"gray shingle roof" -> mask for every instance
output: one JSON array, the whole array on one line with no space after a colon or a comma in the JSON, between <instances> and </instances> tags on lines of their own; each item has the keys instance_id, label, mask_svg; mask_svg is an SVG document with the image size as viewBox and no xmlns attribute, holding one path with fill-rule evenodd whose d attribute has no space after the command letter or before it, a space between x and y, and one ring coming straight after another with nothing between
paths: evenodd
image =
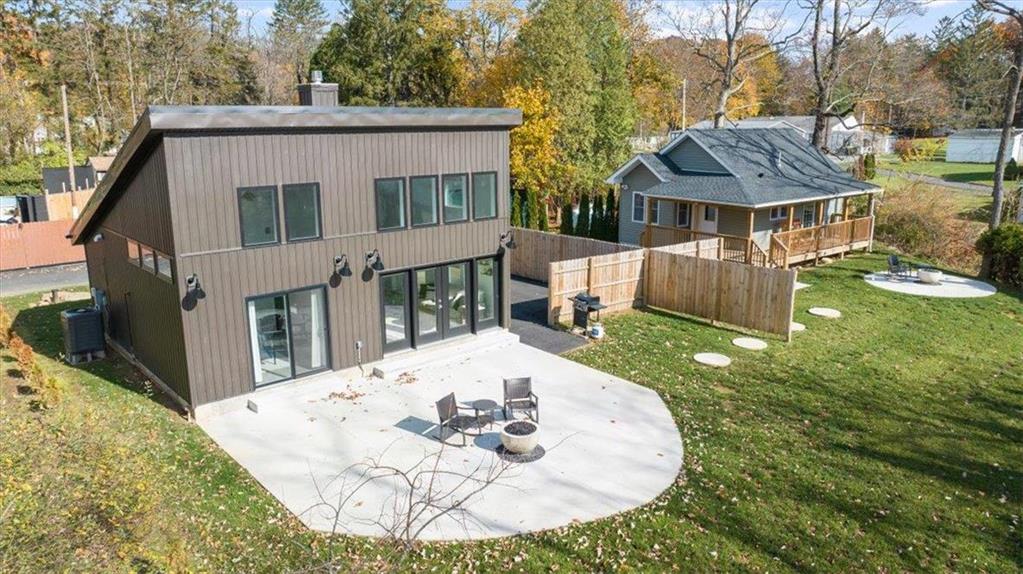
<instances>
[{"instance_id":1,"label":"gray shingle roof","mask_svg":"<svg viewBox=\"0 0 1023 574\"><path fill-rule=\"evenodd\" d=\"M643 191L646 195L756 207L769 204L816 200L853 192L879 190L877 186L857 180L839 168L792 129L751 129L738 130L724 129L690 129L683 137L691 138L715 156L731 174L715 175L688 173L680 169L668 156L671 144L660 153L641 155L645 161L665 182Z\"/></svg>"}]
</instances>

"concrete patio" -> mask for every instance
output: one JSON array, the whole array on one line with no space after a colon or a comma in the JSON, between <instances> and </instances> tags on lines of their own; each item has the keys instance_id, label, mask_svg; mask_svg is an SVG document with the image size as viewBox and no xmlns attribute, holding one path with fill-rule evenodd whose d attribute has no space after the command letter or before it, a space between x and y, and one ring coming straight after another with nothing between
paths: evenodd
<instances>
[{"instance_id":1,"label":"concrete patio","mask_svg":"<svg viewBox=\"0 0 1023 574\"><path fill-rule=\"evenodd\" d=\"M391 533L409 510L409 487L383 469L360 466L370 460L401 469L425 470L423 484L434 478L435 506L418 517L412 530L425 526L416 537L423 540L480 539L548 529L612 515L649 502L673 483L682 464L682 443L673 417L654 391L523 344L507 331L494 331L366 366L364 375L358 370L331 373L282 385L204 407L196 413L200 426L223 448L311 529L375 536ZM540 443L547 453L537 461L509 466L496 455L502 416L466 447L442 446L435 438L436 400L453 391L460 404L486 398L502 402L502 377L531 376L540 404ZM470 494L459 512L453 512L430 522L430 518ZM478 481L497 474L497 482L477 492ZM420 500L428 488L415 490L412 501ZM460 437L452 436L448 442L460 446ZM367 376L375 370L385 378ZM258 412L247 408L251 400Z\"/></svg>"}]
</instances>

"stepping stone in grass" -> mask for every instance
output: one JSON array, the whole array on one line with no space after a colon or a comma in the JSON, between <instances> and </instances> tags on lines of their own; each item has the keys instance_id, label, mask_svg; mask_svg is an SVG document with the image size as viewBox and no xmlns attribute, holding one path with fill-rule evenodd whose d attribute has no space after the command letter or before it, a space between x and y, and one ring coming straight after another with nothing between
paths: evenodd
<instances>
[{"instance_id":1,"label":"stepping stone in grass","mask_svg":"<svg viewBox=\"0 0 1023 574\"><path fill-rule=\"evenodd\" d=\"M803 283L798 281L795 281L795 290L799 290L810 287L810 284Z\"/></svg>"},{"instance_id":2,"label":"stepping stone in grass","mask_svg":"<svg viewBox=\"0 0 1023 574\"><path fill-rule=\"evenodd\" d=\"M696 353L693 358L699 363L709 366L722 368L730 365L731 359L724 355L716 353Z\"/></svg>"},{"instance_id":3,"label":"stepping stone in grass","mask_svg":"<svg viewBox=\"0 0 1023 574\"><path fill-rule=\"evenodd\" d=\"M841 312L835 309L822 307L813 307L808 309L808 313L815 316L831 319L836 319L842 316Z\"/></svg>"},{"instance_id":4,"label":"stepping stone in grass","mask_svg":"<svg viewBox=\"0 0 1023 574\"><path fill-rule=\"evenodd\" d=\"M733 345L744 349L756 351L766 349L768 345L765 341L756 338L748 337L739 337L732 340Z\"/></svg>"},{"instance_id":5,"label":"stepping stone in grass","mask_svg":"<svg viewBox=\"0 0 1023 574\"><path fill-rule=\"evenodd\" d=\"M798 322L792 322L791 325L791 331L794 332L798 332L805 331L807 327L803 324Z\"/></svg>"}]
</instances>

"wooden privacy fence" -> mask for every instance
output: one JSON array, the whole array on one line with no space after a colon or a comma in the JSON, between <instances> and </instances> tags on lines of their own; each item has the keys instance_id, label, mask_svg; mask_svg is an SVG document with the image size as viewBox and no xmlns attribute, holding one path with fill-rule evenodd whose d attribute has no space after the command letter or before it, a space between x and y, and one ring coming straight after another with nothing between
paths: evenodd
<instances>
[{"instance_id":1,"label":"wooden privacy fence","mask_svg":"<svg viewBox=\"0 0 1023 574\"><path fill-rule=\"evenodd\" d=\"M47 211L47 218L52 221L54 220L75 219L82 210L93 194L94 189L82 189L72 192L50 194L46 195Z\"/></svg>"},{"instance_id":2,"label":"wooden privacy fence","mask_svg":"<svg viewBox=\"0 0 1023 574\"><path fill-rule=\"evenodd\" d=\"M73 222L69 220L34 222L0 226L0 270L19 269L85 261L84 247L72 245L66 236Z\"/></svg>"},{"instance_id":3,"label":"wooden privacy fence","mask_svg":"<svg viewBox=\"0 0 1023 574\"><path fill-rule=\"evenodd\" d=\"M701 257L661 248L648 250L647 255L644 301L646 305L758 330L790 337L794 303L796 271L755 266Z\"/></svg>"},{"instance_id":4,"label":"wooden privacy fence","mask_svg":"<svg viewBox=\"0 0 1023 574\"><path fill-rule=\"evenodd\" d=\"M572 317L572 304L570 298L583 291L601 298L601 303L608 307L603 313L611 313L632 308L642 303L645 249L635 249L625 252L549 263L548 281L548 323L553 325Z\"/></svg>"},{"instance_id":5,"label":"wooden privacy fence","mask_svg":"<svg viewBox=\"0 0 1023 574\"><path fill-rule=\"evenodd\" d=\"M549 267L551 263L594 256L626 252L637 248L615 243L585 238L561 235L520 228L513 228L513 237L517 248L510 250L511 274L538 281L547 281L549 277Z\"/></svg>"},{"instance_id":6,"label":"wooden privacy fence","mask_svg":"<svg viewBox=\"0 0 1023 574\"><path fill-rule=\"evenodd\" d=\"M553 262L549 264L548 322L553 325L571 319L572 310L571 297L582 291L601 297L601 302L607 306L605 314L645 305L790 337L797 271L747 265L726 260L727 250L719 238L685 243L650 249L640 249L621 253Z\"/></svg>"}]
</instances>

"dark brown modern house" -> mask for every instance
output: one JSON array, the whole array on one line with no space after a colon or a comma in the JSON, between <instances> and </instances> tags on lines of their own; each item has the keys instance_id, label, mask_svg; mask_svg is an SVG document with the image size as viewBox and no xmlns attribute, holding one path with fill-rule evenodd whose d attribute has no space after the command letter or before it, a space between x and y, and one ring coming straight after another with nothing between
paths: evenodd
<instances>
[{"instance_id":1,"label":"dark brown modern house","mask_svg":"<svg viewBox=\"0 0 1023 574\"><path fill-rule=\"evenodd\" d=\"M522 121L518 109L348 108L322 104L336 102L336 86L319 84L306 88L302 101L317 105L289 107L150 107L141 117L71 232L74 243L86 245L90 284L100 294L110 346L126 355L191 408L315 373L351 367L442 340L506 326L509 319L508 267L501 258L508 238L509 130Z\"/></svg>"}]
</instances>

